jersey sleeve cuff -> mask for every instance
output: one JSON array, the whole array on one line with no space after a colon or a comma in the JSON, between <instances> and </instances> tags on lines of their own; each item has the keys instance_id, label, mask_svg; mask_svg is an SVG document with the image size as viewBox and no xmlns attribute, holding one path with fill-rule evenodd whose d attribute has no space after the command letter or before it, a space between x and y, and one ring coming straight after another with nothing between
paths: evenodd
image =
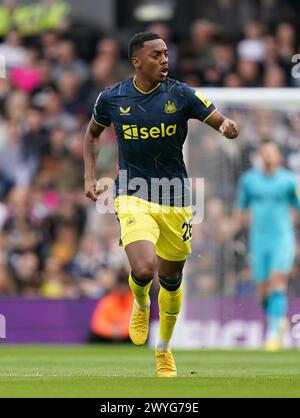
<instances>
[{"instance_id":1,"label":"jersey sleeve cuff","mask_svg":"<svg viewBox=\"0 0 300 418\"><path fill-rule=\"evenodd\" d=\"M201 122L205 123L208 119L208 118L214 114L217 110L217 108L215 108L209 115L205 117L205 119Z\"/></svg>"},{"instance_id":2,"label":"jersey sleeve cuff","mask_svg":"<svg viewBox=\"0 0 300 418\"><path fill-rule=\"evenodd\" d=\"M107 128L111 125L105 125L101 123L99 123L95 118L93 114L92 117L92 118L94 122L98 125L103 127Z\"/></svg>"}]
</instances>

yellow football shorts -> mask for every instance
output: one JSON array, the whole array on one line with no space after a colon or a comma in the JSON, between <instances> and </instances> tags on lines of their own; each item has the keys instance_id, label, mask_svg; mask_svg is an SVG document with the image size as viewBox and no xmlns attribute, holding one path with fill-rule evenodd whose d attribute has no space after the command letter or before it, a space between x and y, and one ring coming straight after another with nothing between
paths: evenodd
<instances>
[{"instance_id":1,"label":"yellow football shorts","mask_svg":"<svg viewBox=\"0 0 300 418\"><path fill-rule=\"evenodd\" d=\"M121 245L125 247L129 244L137 241L144 240L151 241L156 248L156 254L162 258L169 261L182 261L186 259L191 252L192 230L192 211L191 207L171 207L150 202L137 197L129 196L118 196L115 201L115 207L117 216L120 223L121 231Z\"/></svg>"}]
</instances>

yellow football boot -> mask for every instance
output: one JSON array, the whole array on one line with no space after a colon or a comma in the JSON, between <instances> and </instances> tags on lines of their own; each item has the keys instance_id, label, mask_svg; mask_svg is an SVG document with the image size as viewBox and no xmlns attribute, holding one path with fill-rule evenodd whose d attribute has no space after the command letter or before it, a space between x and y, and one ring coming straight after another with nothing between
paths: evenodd
<instances>
[{"instance_id":1,"label":"yellow football boot","mask_svg":"<svg viewBox=\"0 0 300 418\"><path fill-rule=\"evenodd\" d=\"M275 338L267 338L266 342L264 346L264 350L268 352L278 352L283 350L284 348L284 338L289 326L289 322L287 318L283 318L281 321L279 333L277 337Z\"/></svg>"},{"instance_id":2,"label":"yellow football boot","mask_svg":"<svg viewBox=\"0 0 300 418\"><path fill-rule=\"evenodd\" d=\"M278 352L282 351L283 348L281 343L279 339L268 339L265 344L264 346L264 350L267 352Z\"/></svg>"},{"instance_id":3,"label":"yellow football boot","mask_svg":"<svg viewBox=\"0 0 300 418\"><path fill-rule=\"evenodd\" d=\"M129 328L129 335L132 341L136 345L143 345L146 343L148 335L149 327L150 307L140 308L137 305L135 301L133 303L133 308L130 321Z\"/></svg>"},{"instance_id":4,"label":"yellow football boot","mask_svg":"<svg viewBox=\"0 0 300 418\"><path fill-rule=\"evenodd\" d=\"M177 371L174 359L171 351L169 350L159 351L161 350L157 350L155 351L156 359L156 371L157 377L176 377L177 375Z\"/></svg>"}]
</instances>

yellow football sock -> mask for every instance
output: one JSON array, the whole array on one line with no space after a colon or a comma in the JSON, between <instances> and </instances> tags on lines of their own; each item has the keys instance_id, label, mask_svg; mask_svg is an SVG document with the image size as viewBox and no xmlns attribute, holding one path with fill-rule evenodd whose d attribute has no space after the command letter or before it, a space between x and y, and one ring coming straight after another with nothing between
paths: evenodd
<instances>
[{"instance_id":1,"label":"yellow football sock","mask_svg":"<svg viewBox=\"0 0 300 418\"><path fill-rule=\"evenodd\" d=\"M153 280L150 282L145 286L141 286L137 284L136 283L133 279L130 272L129 279L129 285L131 290L138 305L141 307L149 306L150 301L149 297L149 293Z\"/></svg>"},{"instance_id":2,"label":"yellow football sock","mask_svg":"<svg viewBox=\"0 0 300 418\"><path fill-rule=\"evenodd\" d=\"M160 289L158 299L160 320L159 335L160 340L168 341L171 339L176 322L181 308L182 302L183 290L181 285L179 289L175 291L168 291L161 286Z\"/></svg>"}]
</instances>

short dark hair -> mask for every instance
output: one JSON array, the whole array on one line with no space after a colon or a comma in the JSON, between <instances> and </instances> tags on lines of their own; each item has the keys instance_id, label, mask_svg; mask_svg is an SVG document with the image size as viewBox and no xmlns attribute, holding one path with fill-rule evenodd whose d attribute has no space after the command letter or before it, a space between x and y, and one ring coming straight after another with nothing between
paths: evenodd
<instances>
[{"instance_id":1,"label":"short dark hair","mask_svg":"<svg viewBox=\"0 0 300 418\"><path fill-rule=\"evenodd\" d=\"M260 146L263 147L264 145L268 145L272 144L277 146L279 148L278 144L274 142L271 138L263 138L260 143Z\"/></svg>"},{"instance_id":2,"label":"short dark hair","mask_svg":"<svg viewBox=\"0 0 300 418\"><path fill-rule=\"evenodd\" d=\"M260 143L261 146L265 145L272 144L275 142L273 141L269 138L263 138Z\"/></svg>"},{"instance_id":3,"label":"short dark hair","mask_svg":"<svg viewBox=\"0 0 300 418\"><path fill-rule=\"evenodd\" d=\"M143 48L145 42L158 39L162 39L161 38L158 34L151 32L142 32L134 35L130 40L128 46L128 55L131 60L133 56L136 51Z\"/></svg>"}]
</instances>

